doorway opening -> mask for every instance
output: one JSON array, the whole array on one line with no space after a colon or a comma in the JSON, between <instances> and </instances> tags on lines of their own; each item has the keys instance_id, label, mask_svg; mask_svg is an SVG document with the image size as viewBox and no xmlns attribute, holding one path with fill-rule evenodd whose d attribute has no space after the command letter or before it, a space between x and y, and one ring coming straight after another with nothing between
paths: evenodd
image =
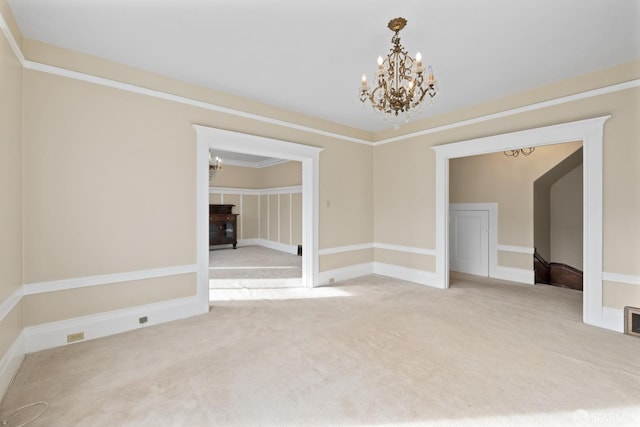
<instances>
[{"instance_id":1,"label":"doorway opening","mask_svg":"<svg viewBox=\"0 0 640 427\"><path fill-rule=\"evenodd\" d=\"M196 198L197 220L197 295L199 312L204 313L209 310L209 219L208 211L209 200L208 158L210 149L217 149L245 154L298 161L302 163L302 248L302 286L308 288L316 286L318 281L318 172L320 148L279 140L198 125L194 125L197 135L197 191Z\"/></svg>"},{"instance_id":2,"label":"doorway opening","mask_svg":"<svg viewBox=\"0 0 640 427\"><path fill-rule=\"evenodd\" d=\"M583 321L588 324L603 327L602 285L602 251L603 209L602 202L603 172L602 160L604 124L610 115L596 118L486 137L433 147L436 152L436 285L444 289L449 287L449 159L508 150L556 144L574 141L583 141L583 254L584 264Z\"/></svg>"},{"instance_id":3,"label":"doorway opening","mask_svg":"<svg viewBox=\"0 0 640 427\"><path fill-rule=\"evenodd\" d=\"M259 295L261 290L302 287L302 257L297 254L302 245L302 162L221 150L216 148L212 151L212 158L220 158L223 166L210 180L209 195L210 222L209 227L209 265L210 301L244 299L249 294ZM210 214L220 210L228 210L230 214ZM219 238L225 231L232 239ZM230 242L238 243L236 248Z\"/></svg>"}]
</instances>

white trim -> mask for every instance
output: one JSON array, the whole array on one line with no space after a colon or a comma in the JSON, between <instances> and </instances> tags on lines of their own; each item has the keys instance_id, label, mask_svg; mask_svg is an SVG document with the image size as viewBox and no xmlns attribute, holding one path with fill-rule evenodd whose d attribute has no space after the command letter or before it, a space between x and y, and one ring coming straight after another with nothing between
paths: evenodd
<instances>
[{"instance_id":1,"label":"white trim","mask_svg":"<svg viewBox=\"0 0 640 427\"><path fill-rule=\"evenodd\" d=\"M375 248L423 255L432 256L436 256L436 251L432 249L390 244L374 242L375 243L367 243L334 247L319 249L319 255L329 255L347 252L363 250Z\"/></svg>"},{"instance_id":2,"label":"white trim","mask_svg":"<svg viewBox=\"0 0 640 427\"><path fill-rule=\"evenodd\" d=\"M0 27L23 67L42 72L57 75L141 94L211 110L304 131L356 143L375 146L474 124L570 102L633 88L640 86L640 79L619 83L545 101L457 122L420 131L375 141L366 140L339 134L237 110L213 104L142 87L113 80L26 60L21 50L8 27L4 18L0 12Z\"/></svg>"},{"instance_id":3,"label":"white trim","mask_svg":"<svg viewBox=\"0 0 640 427\"><path fill-rule=\"evenodd\" d=\"M399 141L406 139L435 133L475 124L487 121L554 106L574 101L634 88L640 86L640 79L637 79L629 81L589 90L575 94L527 105L520 107L478 117L431 128L411 133L389 138L374 142L373 145L376 146Z\"/></svg>"},{"instance_id":4,"label":"white trim","mask_svg":"<svg viewBox=\"0 0 640 427\"><path fill-rule=\"evenodd\" d=\"M329 255L347 252L364 250L373 248L373 243L365 243L363 244L348 245L344 246L319 249L319 256Z\"/></svg>"},{"instance_id":5,"label":"white trim","mask_svg":"<svg viewBox=\"0 0 640 427\"><path fill-rule=\"evenodd\" d=\"M373 262L366 262L368 263L363 263L340 268L324 271L319 273L319 286L331 285L335 282L339 282L356 278L372 274L374 269Z\"/></svg>"},{"instance_id":6,"label":"white trim","mask_svg":"<svg viewBox=\"0 0 640 427\"><path fill-rule=\"evenodd\" d=\"M1 402L11 382L21 365L26 353L25 334L23 330L16 338L8 349L0 359L0 400Z\"/></svg>"},{"instance_id":7,"label":"white trim","mask_svg":"<svg viewBox=\"0 0 640 427\"><path fill-rule=\"evenodd\" d=\"M624 310L616 308L608 307L604 306L602 309L602 321L600 326L607 329L618 332L624 333Z\"/></svg>"},{"instance_id":8,"label":"white trim","mask_svg":"<svg viewBox=\"0 0 640 427\"><path fill-rule=\"evenodd\" d=\"M410 253L422 255L432 256L436 256L436 251L433 249L415 247L399 245L388 244L384 243L374 242L372 246L376 249L380 249Z\"/></svg>"},{"instance_id":9,"label":"white trim","mask_svg":"<svg viewBox=\"0 0 640 427\"><path fill-rule=\"evenodd\" d=\"M437 277L434 272L420 270L389 264L378 262L374 262L374 273L377 274L386 276L419 284L435 287Z\"/></svg>"},{"instance_id":10,"label":"white trim","mask_svg":"<svg viewBox=\"0 0 640 427\"><path fill-rule=\"evenodd\" d=\"M519 268L501 266L497 265L494 269L491 276L493 278L508 281L531 285L535 285L535 271Z\"/></svg>"},{"instance_id":11,"label":"white trim","mask_svg":"<svg viewBox=\"0 0 640 427\"><path fill-rule=\"evenodd\" d=\"M475 210L488 211L489 215L489 277L496 277L501 273L497 273L498 265L497 251L498 243L498 203L449 203L449 210L455 210L466 211ZM448 222L448 212L447 214L447 224Z\"/></svg>"},{"instance_id":12,"label":"white trim","mask_svg":"<svg viewBox=\"0 0 640 427\"><path fill-rule=\"evenodd\" d=\"M266 195L285 194L302 193L302 185L298 185L296 186L278 187L263 189L234 188L232 187L209 187L209 193L212 194L242 195L253 195L257 196Z\"/></svg>"},{"instance_id":13,"label":"white trim","mask_svg":"<svg viewBox=\"0 0 640 427\"><path fill-rule=\"evenodd\" d=\"M603 272L603 280L607 281L627 284L640 286L640 276L634 275L619 274L617 273Z\"/></svg>"},{"instance_id":14,"label":"white trim","mask_svg":"<svg viewBox=\"0 0 640 427\"><path fill-rule=\"evenodd\" d=\"M281 202L280 197L281 199L281 194L277 194L277 238L276 242L281 242L281 214L280 207L281 209Z\"/></svg>"},{"instance_id":15,"label":"white trim","mask_svg":"<svg viewBox=\"0 0 640 427\"><path fill-rule=\"evenodd\" d=\"M26 338L26 353L67 345L66 339L67 335L73 333L84 332L85 340L99 338L148 326L189 317L199 314L197 297L192 296L118 310L27 327L24 330ZM143 316L147 316L148 322L141 325L138 319Z\"/></svg>"},{"instance_id":16,"label":"white trim","mask_svg":"<svg viewBox=\"0 0 640 427\"><path fill-rule=\"evenodd\" d=\"M498 244L497 246L497 250L500 251L507 252L520 253L524 254L533 255L535 251L534 248L521 246L507 245Z\"/></svg>"},{"instance_id":17,"label":"white trim","mask_svg":"<svg viewBox=\"0 0 640 427\"><path fill-rule=\"evenodd\" d=\"M113 80L52 66L23 59L22 64L27 69L56 75L140 94L210 110L303 131L361 144L376 146L444 131L527 112L601 95L634 88L640 86L640 79L633 80L590 90L575 94L482 116L393 137L388 138L373 142L359 138L351 137L289 122L238 110L163 92Z\"/></svg>"},{"instance_id":18,"label":"white trim","mask_svg":"<svg viewBox=\"0 0 640 427\"><path fill-rule=\"evenodd\" d=\"M64 77L96 84L169 101L213 111L224 113L261 122L285 127L341 140L362 144L371 145L371 141L364 140L293 123L239 110L160 91L117 81L84 73L53 66L36 62L25 60L23 64L26 69ZM262 154L257 154L267 157L277 157L276 155ZM227 151L233 151L233 147L229 147Z\"/></svg>"},{"instance_id":19,"label":"white trim","mask_svg":"<svg viewBox=\"0 0 640 427\"><path fill-rule=\"evenodd\" d=\"M258 238L249 238L245 239L238 240L237 247L256 246L261 246L267 248L272 249L291 254L297 255L297 245L293 245L271 241L266 239ZM215 248L232 248L234 245L229 244L227 245L216 245Z\"/></svg>"},{"instance_id":20,"label":"white trim","mask_svg":"<svg viewBox=\"0 0 640 427\"><path fill-rule=\"evenodd\" d=\"M24 285L21 285L0 304L0 323L10 313L21 300L23 296L25 291L24 289Z\"/></svg>"},{"instance_id":21,"label":"white trim","mask_svg":"<svg viewBox=\"0 0 640 427\"><path fill-rule=\"evenodd\" d=\"M271 159L264 160L260 162L256 162L244 161L232 159L222 159L225 166L227 165L244 167L261 169L267 167L282 164L289 162L289 160L281 159L273 159L269 158Z\"/></svg>"},{"instance_id":22,"label":"white trim","mask_svg":"<svg viewBox=\"0 0 640 427\"><path fill-rule=\"evenodd\" d=\"M9 44L20 63L24 67L26 61L24 56L21 50L9 28L4 16L0 12L0 29L4 34Z\"/></svg>"},{"instance_id":23,"label":"white trim","mask_svg":"<svg viewBox=\"0 0 640 427\"><path fill-rule=\"evenodd\" d=\"M267 226L267 230L266 237L268 241L270 239L271 229L271 210L270 195L267 195L266 199L267 201L267 218L266 222ZM258 202L261 203L261 201Z\"/></svg>"},{"instance_id":24,"label":"white trim","mask_svg":"<svg viewBox=\"0 0 640 427\"><path fill-rule=\"evenodd\" d=\"M579 140L583 140L583 199L584 203L583 252L584 265L583 318L585 323L596 326L602 326L602 260L603 206L602 199L603 185L602 181L603 173L602 153L604 125L609 115L595 118L485 137L432 147L436 153L436 271L438 287L447 288L449 283L448 237L449 159L512 149L548 145Z\"/></svg>"},{"instance_id":25,"label":"white trim","mask_svg":"<svg viewBox=\"0 0 640 427\"><path fill-rule=\"evenodd\" d=\"M81 288L139 280L193 273L197 273L197 264L186 265L129 272L76 278L34 283L24 285L24 295L30 295L56 291Z\"/></svg>"},{"instance_id":26,"label":"white trim","mask_svg":"<svg viewBox=\"0 0 640 427\"><path fill-rule=\"evenodd\" d=\"M194 124L197 145L196 204L197 219L196 224L198 272L197 289L200 311L207 312L209 302L209 277L208 272L209 262L208 230L208 206L209 202L208 167L208 153L211 148L298 161L302 162L302 244L305 249L302 256L302 282L304 287L310 288L318 284L318 232L319 156L323 148L214 128Z\"/></svg>"},{"instance_id":27,"label":"white trim","mask_svg":"<svg viewBox=\"0 0 640 427\"><path fill-rule=\"evenodd\" d=\"M255 242L254 244L262 246L268 248L295 255L297 255L297 245L290 245L264 239L251 239L251 241Z\"/></svg>"}]
</instances>

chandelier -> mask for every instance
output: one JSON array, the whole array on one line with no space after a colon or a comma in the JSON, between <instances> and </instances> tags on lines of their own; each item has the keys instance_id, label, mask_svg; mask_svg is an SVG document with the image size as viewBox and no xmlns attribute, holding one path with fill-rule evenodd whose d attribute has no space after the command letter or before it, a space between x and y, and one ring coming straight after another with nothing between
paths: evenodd
<instances>
[{"instance_id":1,"label":"chandelier","mask_svg":"<svg viewBox=\"0 0 640 427\"><path fill-rule=\"evenodd\" d=\"M505 156L517 157L521 154L525 156L529 156L535 149L535 147L528 147L530 148L525 148L517 150L510 150L504 151Z\"/></svg>"},{"instance_id":2,"label":"chandelier","mask_svg":"<svg viewBox=\"0 0 640 427\"><path fill-rule=\"evenodd\" d=\"M222 169L222 162L221 158L217 156L213 159L210 149L209 152L209 180L211 181L216 175L218 171Z\"/></svg>"},{"instance_id":3,"label":"chandelier","mask_svg":"<svg viewBox=\"0 0 640 427\"><path fill-rule=\"evenodd\" d=\"M378 68L376 72L376 85L373 89L369 88L365 74L362 75L362 83L360 91L360 100L363 104L368 100L375 111L388 118L395 120L402 118L408 121L410 113L419 108L426 95L432 100L438 92L437 82L434 77L432 67L428 67L425 73L420 52L416 54L415 60L411 57L400 43L399 33L405 26L407 22L405 18L399 17L389 21L388 28L395 33L391 39L393 46L385 59L378 57Z\"/></svg>"}]
</instances>

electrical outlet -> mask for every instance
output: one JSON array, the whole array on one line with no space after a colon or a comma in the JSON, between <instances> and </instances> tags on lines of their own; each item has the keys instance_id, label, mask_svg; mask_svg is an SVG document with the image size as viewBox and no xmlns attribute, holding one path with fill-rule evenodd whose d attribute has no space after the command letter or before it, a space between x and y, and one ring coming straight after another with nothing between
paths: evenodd
<instances>
[{"instance_id":1,"label":"electrical outlet","mask_svg":"<svg viewBox=\"0 0 640 427\"><path fill-rule=\"evenodd\" d=\"M67 335L67 343L70 343L78 341L84 340L84 332L77 332L79 333L75 333Z\"/></svg>"},{"instance_id":2,"label":"electrical outlet","mask_svg":"<svg viewBox=\"0 0 640 427\"><path fill-rule=\"evenodd\" d=\"M148 317L146 316L144 316L139 318L139 323L142 324L146 323L148 321Z\"/></svg>"},{"instance_id":3,"label":"electrical outlet","mask_svg":"<svg viewBox=\"0 0 640 427\"><path fill-rule=\"evenodd\" d=\"M329 278L329 284L331 284L335 283L335 278L331 277L333 278Z\"/></svg>"}]
</instances>

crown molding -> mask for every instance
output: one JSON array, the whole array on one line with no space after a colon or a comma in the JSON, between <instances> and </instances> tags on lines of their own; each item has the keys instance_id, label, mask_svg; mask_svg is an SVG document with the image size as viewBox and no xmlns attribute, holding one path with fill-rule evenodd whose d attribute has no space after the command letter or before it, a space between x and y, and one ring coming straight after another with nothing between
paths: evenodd
<instances>
[{"instance_id":1,"label":"crown molding","mask_svg":"<svg viewBox=\"0 0 640 427\"><path fill-rule=\"evenodd\" d=\"M625 82L603 87L553 99L523 106L466 120L450 123L446 125L438 126L399 136L387 138L373 143L376 146L416 137L444 131L510 116L579 100L602 95L633 88L640 86L640 79L636 79Z\"/></svg>"},{"instance_id":2,"label":"crown molding","mask_svg":"<svg viewBox=\"0 0 640 427\"><path fill-rule=\"evenodd\" d=\"M223 166L229 165L232 166L246 167L251 168L255 168L259 169L289 162L289 160L283 159L269 159L258 162L243 161L230 159L226 159L222 157Z\"/></svg>"},{"instance_id":3,"label":"crown molding","mask_svg":"<svg viewBox=\"0 0 640 427\"><path fill-rule=\"evenodd\" d=\"M7 23L1 12L0 14L0 30L4 33L5 37L22 66L24 66L26 61L24 56Z\"/></svg>"},{"instance_id":4,"label":"crown molding","mask_svg":"<svg viewBox=\"0 0 640 427\"><path fill-rule=\"evenodd\" d=\"M451 123L376 141L370 141L323 130L286 121L225 107L215 104L163 92L88 74L32 61L26 59L8 27L4 18L0 12L0 28L11 46L17 57L25 69L56 75L154 97L188 105L289 128L351 142L373 146L381 145L444 131L523 113L574 101L624 90L640 86L640 79L636 79L553 99L474 118Z\"/></svg>"}]
</instances>

